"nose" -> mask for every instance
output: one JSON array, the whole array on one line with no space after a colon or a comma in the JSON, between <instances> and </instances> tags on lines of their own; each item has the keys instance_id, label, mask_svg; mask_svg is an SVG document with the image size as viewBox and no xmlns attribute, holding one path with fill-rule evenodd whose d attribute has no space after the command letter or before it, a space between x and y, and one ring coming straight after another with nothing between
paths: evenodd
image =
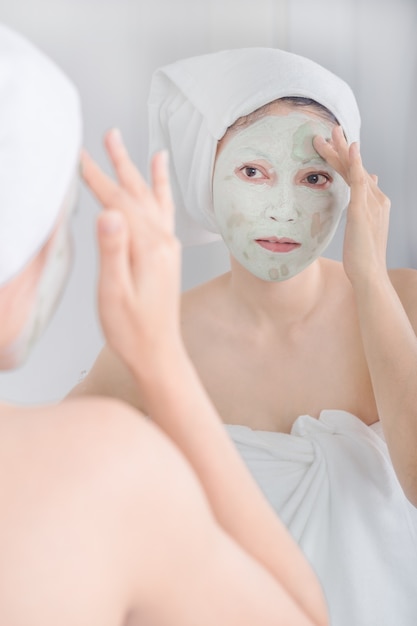
<instances>
[{"instance_id":1,"label":"nose","mask_svg":"<svg viewBox=\"0 0 417 626\"><path fill-rule=\"evenodd\" d=\"M300 215L300 212L297 207L297 203L291 188L285 185L279 185L274 191L269 199L269 201L265 208L265 217L278 222L295 222Z\"/></svg>"}]
</instances>

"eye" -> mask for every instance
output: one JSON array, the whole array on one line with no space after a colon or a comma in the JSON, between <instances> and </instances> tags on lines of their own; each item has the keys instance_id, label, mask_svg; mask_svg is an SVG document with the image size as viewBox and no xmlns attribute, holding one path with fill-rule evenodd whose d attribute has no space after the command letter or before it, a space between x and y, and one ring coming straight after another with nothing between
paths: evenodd
<instances>
[{"instance_id":1,"label":"eye","mask_svg":"<svg viewBox=\"0 0 417 626\"><path fill-rule=\"evenodd\" d=\"M246 181L250 180L251 182L258 183L263 183L270 179L270 173L268 173L268 168L265 166L261 166L257 164L247 164L240 167L236 171L237 176L243 180Z\"/></svg>"},{"instance_id":2,"label":"eye","mask_svg":"<svg viewBox=\"0 0 417 626\"><path fill-rule=\"evenodd\" d=\"M304 182L311 186L318 187L316 188L324 189L328 187L332 181L332 179L330 175L326 173L313 172L305 176L302 182Z\"/></svg>"},{"instance_id":3,"label":"eye","mask_svg":"<svg viewBox=\"0 0 417 626\"><path fill-rule=\"evenodd\" d=\"M246 177L251 178L257 178L262 177L262 172L257 168L249 166L244 166L246 167L242 168L241 172L243 172Z\"/></svg>"}]
</instances>

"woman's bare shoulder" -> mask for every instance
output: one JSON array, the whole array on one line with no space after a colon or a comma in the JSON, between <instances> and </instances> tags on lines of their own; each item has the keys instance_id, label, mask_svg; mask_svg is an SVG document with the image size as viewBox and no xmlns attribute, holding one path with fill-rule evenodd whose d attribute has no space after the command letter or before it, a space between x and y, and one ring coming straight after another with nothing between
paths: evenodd
<instances>
[{"instance_id":1,"label":"woman's bare shoulder","mask_svg":"<svg viewBox=\"0 0 417 626\"><path fill-rule=\"evenodd\" d=\"M417 325L417 270L409 268L399 268L395 269L389 270L389 275L391 282L399 297L405 310L413 324Z\"/></svg>"},{"instance_id":2,"label":"woman's bare shoulder","mask_svg":"<svg viewBox=\"0 0 417 626\"><path fill-rule=\"evenodd\" d=\"M68 393L68 398L72 399L90 396L98 396L108 398L118 398L139 410L144 410L141 394L137 384L128 368L107 344L101 350L91 368L83 379Z\"/></svg>"},{"instance_id":3,"label":"woman's bare shoulder","mask_svg":"<svg viewBox=\"0 0 417 626\"><path fill-rule=\"evenodd\" d=\"M0 548L4 567L0 566L0 578L15 581L10 586L0 590L0 623L11 622L2 618L8 610L19 615L19 623L28 623L38 602L22 604L21 599L35 590L36 598L48 597L48 611L42 610L43 624L57 624L64 608L65 624L82 623L88 614L91 624L107 623L108 616L120 605L119 614L128 612L127 599L132 589L142 589L142 581L137 568L146 548L136 530L152 505L150 499L143 507L143 494L155 492L156 479L151 484L151 488L144 488L162 455L159 448L163 435L147 420L141 419L137 412L119 401L94 397L70 399L56 405L31 407L0 406L0 489L3 514L0 519ZM138 592L131 601L140 606L142 599ZM90 581L98 581L91 594ZM51 591L51 571L56 574ZM162 453L167 457L166 442Z\"/></svg>"},{"instance_id":4,"label":"woman's bare shoulder","mask_svg":"<svg viewBox=\"0 0 417 626\"><path fill-rule=\"evenodd\" d=\"M66 400L56 405L10 408L4 405L0 406L0 456L1 462L0 491L9 493L11 498L16 491L30 498L30 485L37 485L38 501L30 506L49 502L53 494L67 493L69 502L74 494L88 494L92 491L105 494L109 503L118 494L112 490L118 480L124 487L124 494L132 497L137 494L140 477L143 473L144 463L151 455L151 450L157 449L160 441L166 439L153 423L135 410L119 400L95 397L84 397Z\"/></svg>"},{"instance_id":5,"label":"woman's bare shoulder","mask_svg":"<svg viewBox=\"0 0 417 626\"><path fill-rule=\"evenodd\" d=\"M121 449L134 439L140 440L141 423L146 420L133 408L118 400L91 396L63 400L61 403L29 407L25 406L12 406L4 404L0 405L0 448L7 445L9 450L21 446L28 451L28 458L35 462L57 454L63 464L65 458L70 462L80 463L84 459L90 461L96 455L108 454Z\"/></svg>"},{"instance_id":6,"label":"woman's bare shoulder","mask_svg":"<svg viewBox=\"0 0 417 626\"><path fill-rule=\"evenodd\" d=\"M389 273L390 279L394 287L399 290L404 289L408 289L410 286L413 287L417 284L417 269L409 268L397 268L393 269L390 269L388 273Z\"/></svg>"}]
</instances>

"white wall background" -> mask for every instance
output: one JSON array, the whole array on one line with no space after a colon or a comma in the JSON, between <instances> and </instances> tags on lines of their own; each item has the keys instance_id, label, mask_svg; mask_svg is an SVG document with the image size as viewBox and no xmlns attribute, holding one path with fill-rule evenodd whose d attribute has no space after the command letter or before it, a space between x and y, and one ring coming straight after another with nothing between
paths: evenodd
<instances>
[{"instance_id":1,"label":"white wall background","mask_svg":"<svg viewBox=\"0 0 417 626\"><path fill-rule=\"evenodd\" d=\"M412 0L266 0L82 0L0 0L0 20L25 34L56 61L78 85L83 102L85 121L85 144L102 165L107 167L102 145L103 132L111 126L119 126L136 163L145 171L147 147L146 102L151 74L156 67L183 57L226 48L257 45L280 47L311 57L347 80L357 95L363 118L362 150L368 170L378 173L381 186L392 199L391 231L388 254L389 266L417 266L417 215L415 181L417 169L417 117L415 113L417 98L417 3ZM18 371L0 375L0 397L22 403L54 401L62 397L91 365L103 342L97 321L95 301L96 251L94 237L94 223L98 208L84 189L81 194L79 211L74 221L76 256L71 280L54 320L26 365ZM228 269L227 255L222 243L184 251L183 287L188 288ZM340 259L343 223L327 254Z\"/></svg>"}]
</instances>

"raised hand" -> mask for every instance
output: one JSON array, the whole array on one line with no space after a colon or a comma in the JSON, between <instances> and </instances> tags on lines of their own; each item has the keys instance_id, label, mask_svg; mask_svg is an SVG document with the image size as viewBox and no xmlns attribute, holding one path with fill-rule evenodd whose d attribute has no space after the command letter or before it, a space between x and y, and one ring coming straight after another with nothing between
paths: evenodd
<instances>
[{"instance_id":1,"label":"raised hand","mask_svg":"<svg viewBox=\"0 0 417 626\"><path fill-rule=\"evenodd\" d=\"M369 280L387 279L386 262L386 254L389 220L390 201L378 187L377 177L368 173L363 166L358 143L354 142L349 146L346 141L341 126L336 126L333 131L331 141L327 142L323 137L316 136L313 143L316 150L344 179L350 187L350 201L347 211L347 217L344 242L343 261L345 271L353 286L366 285Z\"/></svg>"},{"instance_id":2,"label":"raised hand","mask_svg":"<svg viewBox=\"0 0 417 626\"><path fill-rule=\"evenodd\" d=\"M82 175L85 181L104 209L98 218L97 231L100 254L100 270L98 288L98 302L101 324L109 346L140 376L140 367L152 369L152 359L156 362L164 357L165 347L179 341L180 244L173 234L174 212L165 153L156 153L151 164L151 185L147 184L131 160L117 130L112 130L105 136L105 145L116 174L116 181L106 175L84 150L82 157Z\"/></svg>"}]
</instances>

